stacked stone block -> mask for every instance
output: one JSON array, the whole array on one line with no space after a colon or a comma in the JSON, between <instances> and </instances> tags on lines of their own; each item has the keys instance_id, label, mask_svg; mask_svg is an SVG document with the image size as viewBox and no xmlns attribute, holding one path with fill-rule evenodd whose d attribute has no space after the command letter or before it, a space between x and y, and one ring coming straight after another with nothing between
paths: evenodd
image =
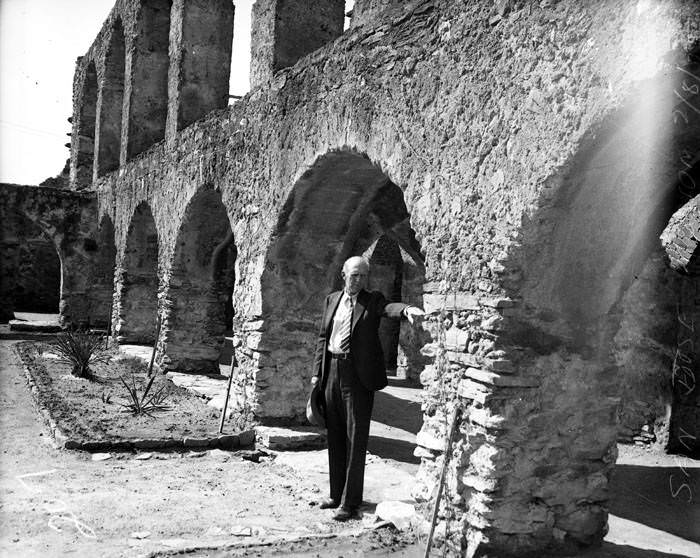
<instances>
[{"instance_id":1,"label":"stacked stone block","mask_svg":"<svg viewBox=\"0 0 700 558\"><path fill-rule=\"evenodd\" d=\"M700 198L695 197L675 213L665 230L661 238L672 268L679 270L686 270L693 256L697 254L697 248L700 241Z\"/></svg>"}]
</instances>

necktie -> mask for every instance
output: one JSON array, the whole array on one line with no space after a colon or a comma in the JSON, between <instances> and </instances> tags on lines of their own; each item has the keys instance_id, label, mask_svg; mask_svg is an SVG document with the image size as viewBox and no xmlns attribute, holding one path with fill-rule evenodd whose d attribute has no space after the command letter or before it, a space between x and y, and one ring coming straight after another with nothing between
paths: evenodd
<instances>
[{"instance_id":1,"label":"necktie","mask_svg":"<svg viewBox=\"0 0 700 558\"><path fill-rule=\"evenodd\" d=\"M342 353L350 353L350 342L352 326L353 312L353 308L352 299L347 299L347 303L349 307L349 311L346 319L342 325L340 338L341 340L340 345L340 349Z\"/></svg>"}]
</instances>

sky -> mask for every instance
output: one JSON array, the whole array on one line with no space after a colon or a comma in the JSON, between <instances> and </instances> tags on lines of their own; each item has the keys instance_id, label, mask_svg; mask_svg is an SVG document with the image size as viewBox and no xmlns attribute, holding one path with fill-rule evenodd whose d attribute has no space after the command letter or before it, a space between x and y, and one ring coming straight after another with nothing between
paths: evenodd
<instances>
[{"instance_id":1,"label":"sky","mask_svg":"<svg viewBox=\"0 0 700 558\"><path fill-rule=\"evenodd\" d=\"M71 126L67 120L72 113L72 85L76 59L88 50L116 0L0 0L0 182L24 184L37 184L60 173L70 152L64 145L70 141ZM233 0L236 8L234 30L230 93L240 95L247 93L250 56L250 11L254 0Z\"/></svg>"}]
</instances>

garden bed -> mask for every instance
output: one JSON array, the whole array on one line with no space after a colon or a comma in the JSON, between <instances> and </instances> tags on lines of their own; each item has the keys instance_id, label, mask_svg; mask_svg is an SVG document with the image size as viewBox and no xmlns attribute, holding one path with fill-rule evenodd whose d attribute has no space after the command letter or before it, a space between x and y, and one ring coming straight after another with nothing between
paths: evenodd
<instances>
[{"instance_id":1,"label":"garden bed","mask_svg":"<svg viewBox=\"0 0 700 558\"><path fill-rule=\"evenodd\" d=\"M237 433L222 436L218 434L220 413L195 394L173 384L165 375L157 374L151 388L151 395L162 389L164 409L152 410L147 414L136 415L125 407L133 401L120 377L141 397L149 380L145 363L138 359L128 358L111 349L108 362L91 364L92 375L89 379L71 375L71 366L60 361L46 342L28 342L18 344L16 349L25 367L31 389L41 413L53 432L58 444L70 449L81 449L91 451L111 451L141 449L211 448L234 449L254 443L254 433L234 419L227 422L224 431Z\"/></svg>"}]
</instances>

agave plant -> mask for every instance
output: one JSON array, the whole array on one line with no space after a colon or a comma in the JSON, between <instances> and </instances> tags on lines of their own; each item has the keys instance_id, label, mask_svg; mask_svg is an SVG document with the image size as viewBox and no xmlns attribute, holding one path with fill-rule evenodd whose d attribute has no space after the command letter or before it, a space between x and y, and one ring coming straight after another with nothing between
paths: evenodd
<instances>
[{"instance_id":1,"label":"agave plant","mask_svg":"<svg viewBox=\"0 0 700 558\"><path fill-rule=\"evenodd\" d=\"M57 335L49 344L50 350L58 355L59 361L73 366L71 372L75 377L88 378L92 377L91 365L97 363L105 363L109 361L110 355L105 351L103 338L86 330L80 329L70 329Z\"/></svg>"},{"instance_id":2,"label":"agave plant","mask_svg":"<svg viewBox=\"0 0 700 558\"><path fill-rule=\"evenodd\" d=\"M145 414L151 416L152 412L160 410L167 410L169 407L164 403L169 395L165 384L161 386L151 394L151 390L156 376L151 376L142 394L139 394L139 390L137 386L134 374L132 370L130 382L123 377L125 376L120 376L120 381L127 391L129 402L126 404L119 404L124 408L135 415Z\"/></svg>"}]
</instances>

